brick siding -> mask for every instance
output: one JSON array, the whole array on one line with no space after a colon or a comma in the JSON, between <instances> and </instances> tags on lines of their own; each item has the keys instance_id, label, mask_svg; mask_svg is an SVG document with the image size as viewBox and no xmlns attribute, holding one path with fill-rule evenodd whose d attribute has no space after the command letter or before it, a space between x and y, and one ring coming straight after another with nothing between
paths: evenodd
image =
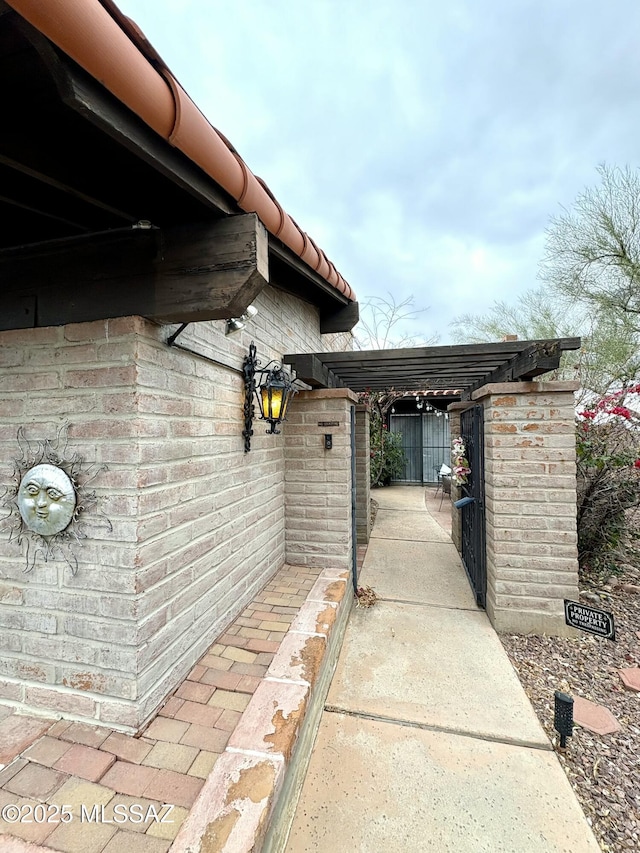
<instances>
[{"instance_id":1,"label":"brick siding","mask_svg":"<svg viewBox=\"0 0 640 853\"><path fill-rule=\"evenodd\" d=\"M287 462L285 478L286 554L287 563L298 566L352 568L351 451L351 408L357 401L357 397L347 389L331 390L306 391L297 395L289 415L285 439ZM332 450L326 450L324 444L324 433L332 434ZM320 426L321 421L338 421L340 426Z\"/></svg>"},{"instance_id":2,"label":"brick siding","mask_svg":"<svg viewBox=\"0 0 640 853\"><path fill-rule=\"evenodd\" d=\"M254 302L260 313L241 332L225 337L225 321L191 324L177 342L221 362L216 364L164 343L173 327L161 327L138 318L0 333L0 485L10 482L20 425L32 441L48 438L67 420L71 447L90 462L108 466L92 484L112 531L93 513L88 539L77 550L80 565L74 577L62 561L37 562L31 574L24 574L25 561L18 546L0 530L0 700L129 728L142 724L220 632L285 562L285 435L267 436L262 422L255 421L251 453L244 453L242 440L244 388L239 369L253 339L263 365L287 352L320 351L349 342L350 335L320 336L317 308L268 286ZM334 535L332 518L327 520L326 538Z\"/></svg>"},{"instance_id":3,"label":"brick siding","mask_svg":"<svg viewBox=\"0 0 640 853\"><path fill-rule=\"evenodd\" d=\"M368 544L371 531L370 486L370 416L368 407L364 405L357 405L356 410L356 527L358 544Z\"/></svg>"}]
</instances>

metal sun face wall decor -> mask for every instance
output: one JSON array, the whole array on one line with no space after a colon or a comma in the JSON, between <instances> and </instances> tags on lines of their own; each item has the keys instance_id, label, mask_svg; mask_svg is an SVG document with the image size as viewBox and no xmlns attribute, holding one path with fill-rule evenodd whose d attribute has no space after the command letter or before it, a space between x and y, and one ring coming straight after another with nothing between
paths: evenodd
<instances>
[{"instance_id":1,"label":"metal sun face wall decor","mask_svg":"<svg viewBox=\"0 0 640 853\"><path fill-rule=\"evenodd\" d=\"M21 454L14 462L13 482L5 490L1 506L9 511L0 525L9 528L9 541L15 541L22 546L26 559L25 573L32 570L39 554L46 562L52 559L62 558L75 576L79 563L74 548L88 538L87 527L93 522L112 531L111 522L97 510L97 493L86 488L106 466L86 465L83 457L76 452L71 452L68 446L68 424L64 424L58 431L55 438L33 441L27 439L22 428L18 430L17 439ZM86 514L93 509L93 517Z\"/></svg>"},{"instance_id":2,"label":"metal sun face wall decor","mask_svg":"<svg viewBox=\"0 0 640 853\"><path fill-rule=\"evenodd\" d=\"M24 523L30 530L44 537L52 536L65 530L72 521L77 501L74 487L72 481L62 468L49 464L39 464L28 470L21 480L18 493L18 507Z\"/></svg>"}]
</instances>

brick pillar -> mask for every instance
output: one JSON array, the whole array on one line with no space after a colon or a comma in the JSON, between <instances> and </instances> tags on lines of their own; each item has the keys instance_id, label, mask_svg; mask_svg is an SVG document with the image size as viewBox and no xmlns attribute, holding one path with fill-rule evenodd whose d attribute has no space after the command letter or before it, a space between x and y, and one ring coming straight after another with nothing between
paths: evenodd
<instances>
[{"instance_id":1,"label":"brick pillar","mask_svg":"<svg viewBox=\"0 0 640 853\"><path fill-rule=\"evenodd\" d=\"M357 401L357 396L347 389L324 389L301 392L294 397L287 414L287 422L283 431L285 446L285 537L286 561L293 565L352 569L351 448L351 408ZM332 450L325 449L324 435L328 433L332 435Z\"/></svg>"},{"instance_id":2,"label":"brick pillar","mask_svg":"<svg viewBox=\"0 0 640 853\"><path fill-rule=\"evenodd\" d=\"M358 544L367 544L370 538L371 526L370 497L370 415L368 405L356 405L356 433L355 437L356 451L356 528Z\"/></svg>"},{"instance_id":3,"label":"brick pillar","mask_svg":"<svg viewBox=\"0 0 640 853\"><path fill-rule=\"evenodd\" d=\"M501 632L569 634L564 619L563 598L577 599L578 575L576 513L576 478L574 392L578 385L570 382L520 382L488 385L473 394L473 401L484 404L487 571L487 612L494 627Z\"/></svg>"}]
</instances>

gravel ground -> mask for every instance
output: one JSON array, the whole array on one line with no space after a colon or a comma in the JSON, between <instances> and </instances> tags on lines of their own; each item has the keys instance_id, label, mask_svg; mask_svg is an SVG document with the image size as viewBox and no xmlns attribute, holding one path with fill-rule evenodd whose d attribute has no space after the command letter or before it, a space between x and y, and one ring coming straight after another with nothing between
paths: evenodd
<instances>
[{"instance_id":1,"label":"gravel ground","mask_svg":"<svg viewBox=\"0 0 640 853\"><path fill-rule=\"evenodd\" d=\"M560 761L579 799L603 851L610 853L633 850L640 851L640 694L625 688L616 670L640 665L640 571L629 566L621 578L602 587L585 587L580 596L581 602L612 612L615 620L616 641L605 640L586 633L575 639L502 635L501 640L545 730L557 749L557 735L553 727L554 690L559 690L603 705L611 711L622 727L620 732L604 736L576 727L565 751L557 750Z\"/></svg>"}]
</instances>

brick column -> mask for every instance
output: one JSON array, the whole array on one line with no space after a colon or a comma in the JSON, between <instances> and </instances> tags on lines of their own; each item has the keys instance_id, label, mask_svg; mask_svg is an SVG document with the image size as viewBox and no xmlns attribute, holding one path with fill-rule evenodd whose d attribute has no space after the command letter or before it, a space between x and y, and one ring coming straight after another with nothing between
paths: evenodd
<instances>
[{"instance_id":1,"label":"brick column","mask_svg":"<svg viewBox=\"0 0 640 853\"><path fill-rule=\"evenodd\" d=\"M285 537L286 561L293 565L352 569L351 454L351 408L357 401L357 396L347 389L325 389L298 393L290 405L283 433L285 444ZM325 450L324 436L328 433L332 435L332 449Z\"/></svg>"},{"instance_id":2,"label":"brick column","mask_svg":"<svg viewBox=\"0 0 640 853\"><path fill-rule=\"evenodd\" d=\"M564 623L563 598L577 599L578 573L576 520L576 480L574 392L578 385L570 382L522 382L488 385L473 394L473 401L484 404L487 571L487 613L497 631L562 635L571 633Z\"/></svg>"},{"instance_id":3,"label":"brick column","mask_svg":"<svg viewBox=\"0 0 640 853\"><path fill-rule=\"evenodd\" d=\"M370 414L368 405L356 405L356 433L355 437L356 451L356 528L358 544L367 544L370 538L371 526L370 497Z\"/></svg>"}]
</instances>

